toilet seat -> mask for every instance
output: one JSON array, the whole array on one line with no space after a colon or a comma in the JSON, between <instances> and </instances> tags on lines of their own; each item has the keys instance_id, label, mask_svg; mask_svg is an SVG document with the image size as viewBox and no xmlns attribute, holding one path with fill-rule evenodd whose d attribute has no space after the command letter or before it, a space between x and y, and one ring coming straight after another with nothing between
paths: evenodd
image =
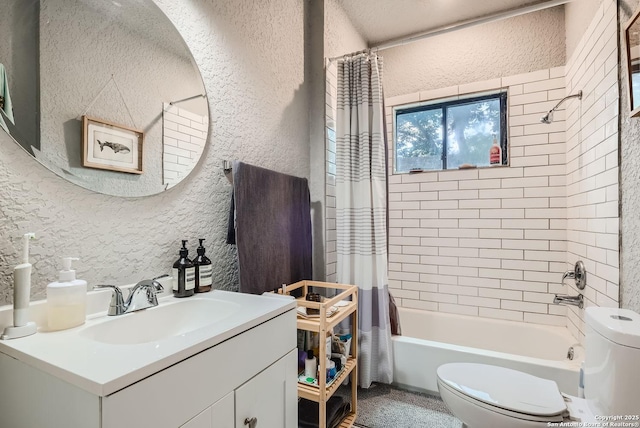
<instances>
[{"instance_id":1,"label":"toilet seat","mask_svg":"<svg viewBox=\"0 0 640 428\"><path fill-rule=\"evenodd\" d=\"M561 422L567 414L567 406L555 382L503 367L471 363L448 363L437 368L438 385L459 398L489 411L501 414L508 417L534 422Z\"/></svg>"}]
</instances>

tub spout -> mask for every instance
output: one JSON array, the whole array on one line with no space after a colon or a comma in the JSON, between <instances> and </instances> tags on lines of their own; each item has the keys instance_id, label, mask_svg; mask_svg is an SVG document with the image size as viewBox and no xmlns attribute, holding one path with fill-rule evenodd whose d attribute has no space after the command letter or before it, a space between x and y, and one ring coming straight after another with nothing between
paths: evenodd
<instances>
[{"instance_id":1,"label":"tub spout","mask_svg":"<svg viewBox=\"0 0 640 428\"><path fill-rule=\"evenodd\" d=\"M553 301L554 304L558 304L578 306L581 310L584 306L584 298L582 294L576 295L578 296L558 295L556 294Z\"/></svg>"}]
</instances>

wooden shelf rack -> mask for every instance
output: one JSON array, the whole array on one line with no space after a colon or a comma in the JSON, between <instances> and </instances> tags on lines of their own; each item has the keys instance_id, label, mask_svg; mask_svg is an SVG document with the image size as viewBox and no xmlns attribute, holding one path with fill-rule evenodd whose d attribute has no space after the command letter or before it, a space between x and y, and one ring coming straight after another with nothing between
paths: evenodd
<instances>
[{"instance_id":1,"label":"wooden shelf rack","mask_svg":"<svg viewBox=\"0 0 640 428\"><path fill-rule=\"evenodd\" d=\"M284 291L279 289L279 293L289 294L296 290L301 290L302 296L296 299L298 306L319 311L319 318L305 318L298 316L297 329L318 333L321 341L318 358L319 373L326 373L326 352L322 339L326 337L336 325L348 317L351 317L352 332L351 347L346 365L335 380L327 387L326 376L319 376L318 386L298 383L298 396L319 403L319 428L327 428L326 411L326 403L348 377L350 381L351 393L351 411L340 423L339 428L351 428L355 421L357 413L357 368L358 346L357 330L358 323L357 318L358 286L305 280L286 286ZM330 289L338 294L332 297L327 297L321 302L308 301L304 298L310 291L311 286L316 293L318 289ZM328 318L327 311L333 306L345 301L350 302L343 306L338 306L338 310Z\"/></svg>"}]
</instances>

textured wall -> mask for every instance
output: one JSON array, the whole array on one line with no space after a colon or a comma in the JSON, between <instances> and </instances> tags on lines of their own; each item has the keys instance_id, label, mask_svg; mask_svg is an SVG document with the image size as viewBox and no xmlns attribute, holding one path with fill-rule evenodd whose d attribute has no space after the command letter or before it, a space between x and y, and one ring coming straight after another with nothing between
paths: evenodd
<instances>
[{"instance_id":1,"label":"textured wall","mask_svg":"<svg viewBox=\"0 0 640 428\"><path fill-rule=\"evenodd\" d=\"M630 309L640 312L640 249L640 189L640 118L630 118L628 75L626 65L627 57L625 49L621 49L620 58L620 144L621 162L620 166L621 204L621 279L621 306ZM631 16L640 6L639 0L620 0L618 4L619 22L622 29ZM622 31L620 45L624 46Z\"/></svg>"},{"instance_id":2,"label":"textured wall","mask_svg":"<svg viewBox=\"0 0 640 428\"><path fill-rule=\"evenodd\" d=\"M565 64L564 25L564 10L561 6L493 23L476 26L394 48L381 51L385 61L385 96L392 96L414 93L423 90L442 88L465 83L485 80L559 66Z\"/></svg>"},{"instance_id":3,"label":"textured wall","mask_svg":"<svg viewBox=\"0 0 640 428\"><path fill-rule=\"evenodd\" d=\"M341 5L334 0L326 0L325 5L325 56L329 58L361 50L367 48L367 43L354 27L345 13Z\"/></svg>"},{"instance_id":4,"label":"textured wall","mask_svg":"<svg viewBox=\"0 0 640 428\"><path fill-rule=\"evenodd\" d=\"M22 233L33 231L39 236L31 245L34 268L32 295L34 299L44 298L46 284L57 278L61 255L75 255L82 258L77 264L78 276L92 284L101 283L123 284L168 272L177 255L180 239L188 239L193 254L198 237L206 238L207 253L214 263L214 285L229 289L237 287L235 248L224 243L231 186L222 172L222 159L236 159L303 177L309 176L309 166L307 97L304 82L303 12L301 2L294 0L273 0L256 3L250 0L195 0L188 3L156 0L176 26L191 49L203 75L211 110L210 144L193 173L176 187L156 196L126 199L96 194L68 183L38 164L4 134L0 133L0 286L0 304L12 301L12 269L19 261Z\"/></svg>"}]
</instances>

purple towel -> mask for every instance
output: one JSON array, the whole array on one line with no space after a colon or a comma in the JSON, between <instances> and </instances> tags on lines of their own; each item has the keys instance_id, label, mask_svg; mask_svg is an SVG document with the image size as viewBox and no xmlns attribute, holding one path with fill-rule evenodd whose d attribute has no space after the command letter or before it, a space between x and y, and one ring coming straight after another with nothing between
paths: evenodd
<instances>
[{"instance_id":1,"label":"purple towel","mask_svg":"<svg viewBox=\"0 0 640 428\"><path fill-rule=\"evenodd\" d=\"M307 179L295 177L236 161L233 164L233 178L235 214L235 237L238 255L240 285L238 290L246 293L259 294L277 289L283 284L289 284L306 279L312 279L312 243L309 188Z\"/></svg>"}]
</instances>

